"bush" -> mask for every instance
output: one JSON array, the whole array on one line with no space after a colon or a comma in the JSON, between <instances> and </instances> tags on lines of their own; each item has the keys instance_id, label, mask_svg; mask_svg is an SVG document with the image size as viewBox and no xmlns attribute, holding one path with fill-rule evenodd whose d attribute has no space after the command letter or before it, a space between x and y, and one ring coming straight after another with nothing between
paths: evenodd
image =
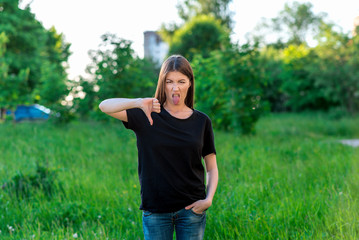
<instances>
[{"instance_id":1,"label":"bush","mask_svg":"<svg viewBox=\"0 0 359 240\"><path fill-rule=\"evenodd\" d=\"M169 54L180 54L187 58L191 62L195 54L199 54L205 57L209 57L211 51L220 49L229 43L229 31L226 27L222 26L219 20L211 16L204 15L200 15L193 18L183 26L175 32L172 40L170 44Z\"/></svg>"},{"instance_id":2,"label":"bush","mask_svg":"<svg viewBox=\"0 0 359 240\"><path fill-rule=\"evenodd\" d=\"M339 120L345 117L351 116L350 115L347 110L343 107L333 107L328 110L328 115L329 119L335 120Z\"/></svg>"},{"instance_id":3,"label":"bush","mask_svg":"<svg viewBox=\"0 0 359 240\"><path fill-rule=\"evenodd\" d=\"M58 104L52 106L52 110L49 121L56 124L66 124L70 122L75 119L74 109L73 108L69 106L65 106Z\"/></svg>"},{"instance_id":4,"label":"bush","mask_svg":"<svg viewBox=\"0 0 359 240\"><path fill-rule=\"evenodd\" d=\"M36 172L33 174L24 174L20 171L10 180L6 182L2 185L2 189L8 192L11 197L15 197L19 199L26 199L30 197L37 192L42 192L47 199L51 199L55 193L60 192L64 193L61 183L57 181L57 171L41 165L37 164Z\"/></svg>"},{"instance_id":5,"label":"bush","mask_svg":"<svg viewBox=\"0 0 359 240\"><path fill-rule=\"evenodd\" d=\"M136 56L132 47L132 42L124 39L119 38L115 35L110 34L106 34L101 37L103 41L99 50L94 51L90 51L90 55L92 62L88 67L88 72L92 74L93 79L87 79L81 78L79 82L75 84L74 96L86 95L82 98L78 97L74 98L74 108L76 112L82 119L88 117L95 120L108 120L110 118L101 112L98 107L99 103L106 99L119 97L126 98L149 97L154 95L159 71L154 63L149 60L140 58Z\"/></svg>"},{"instance_id":6,"label":"bush","mask_svg":"<svg viewBox=\"0 0 359 240\"><path fill-rule=\"evenodd\" d=\"M219 129L230 130L234 130L244 134L254 133L255 125L261 115L267 107L266 103L262 101L262 90L259 81L257 70L257 66L258 52L249 46L244 46L240 49L233 45L224 51L214 51L209 58L204 58L197 54L192 62L196 80L196 105L198 109L203 111L211 117L214 127Z\"/></svg>"}]
</instances>

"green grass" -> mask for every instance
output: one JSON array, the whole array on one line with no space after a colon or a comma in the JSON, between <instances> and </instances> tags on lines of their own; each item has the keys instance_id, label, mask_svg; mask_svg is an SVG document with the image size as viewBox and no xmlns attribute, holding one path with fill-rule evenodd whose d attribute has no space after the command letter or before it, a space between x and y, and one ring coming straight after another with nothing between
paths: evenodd
<instances>
[{"instance_id":1,"label":"green grass","mask_svg":"<svg viewBox=\"0 0 359 240\"><path fill-rule=\"evenodd\" d=\"M266 116L258 122L256 135L242 137L234 134L215 131L218 165L220 173L219 185L212 206L208 211L205 239L359 239L359 149L340 144L337 140L359 138L359 118L330 120L323 114L310 114L279 114ZM142 239L141 213L138 209L140 202L140 191L137 173L137 161L136 139L132 132L124 129L121 123L74 122L69 125L60 127L45 123L0 124L0 185L22 172L24 175L35 173L37 162L57 172L57 186L61 185L64 190L56 192L52 198L46 198L42 190L35 190L27 197L19 198L7 191L0 189L0 239L75 239L76 234L78 239Z\"/></svg>"}]
</instances>

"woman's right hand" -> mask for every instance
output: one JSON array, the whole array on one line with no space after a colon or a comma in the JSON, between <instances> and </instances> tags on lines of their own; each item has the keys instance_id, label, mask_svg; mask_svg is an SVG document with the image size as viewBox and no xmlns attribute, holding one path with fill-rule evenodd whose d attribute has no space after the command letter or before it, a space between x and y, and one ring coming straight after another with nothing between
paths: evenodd
<instances>
[{"instance_id":1,"label":"woman's right hand","mask_svg":"<svg viewBox=\"0 0 359 240\"><path fill-rule=\"evenodd\" d=\"M155 98L143 98L139 100L141 101L140 105L142 107L140 107L144 112L148 119L151 125L153 125L153 120L151 116L152 111L153 112L160 113L161 109L159 101Z\"/></svg>"}]
</instances>

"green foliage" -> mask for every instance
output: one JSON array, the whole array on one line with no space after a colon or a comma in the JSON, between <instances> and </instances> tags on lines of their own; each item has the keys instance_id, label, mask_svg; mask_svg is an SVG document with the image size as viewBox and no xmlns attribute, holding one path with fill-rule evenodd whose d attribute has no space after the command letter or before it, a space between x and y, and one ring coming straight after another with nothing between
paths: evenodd
<instances>
[{"instance_id":1,"label":"green foliage","mask_svg":"<svg viewBox=\"0 0 359 240\"><path fill-rule=\"evenodd\" d=\"M190 62L193 59L194 55L199 54L205 57L209 57L211 51L218 50L222 49L229 44L229 33L227 29L221 25L219 21L214 18L214 17L206 15L200 15L195 17L194 17L188 22L175 32L172 40L170 44L169 55L174 54L180 54L187 58Z\"/></svg>"},{"instance_id":2,"label":"green foliage","mask_svg":"<svg viewBox=\"0 0 359 240\"><path fill-rule=\"evenodd\" d=\"M63 99L69 92L66 85L65 79L62 73L58 71L58 67L54 64L47 62L42 65L40 71L41 69L41 76L38 83L38 87L33 93L34 97L33 98L43 105L49 106L58 103L59 99ZM63 79L62 81L58 81L59 79Z\"/></svg>"},{"instance_id":3,"label":"green foliage","mask_svg":"<svg viewBox=\"0 0 359 240\"><path fill-rule=\"evenodd\" d=\"M289 36L288 44L301 44L306 43L306 37L309 31L317 28L325 15L321 14L315 15L312 10L313 5L309 2L305 3L293 2L291 6L287 3L285 4L284 8L280 13L278 18L272 19L274 25L277 30L282 31L289 30ZM283 25L287 27L283 29Z\"/></svg>"},{"instance_id":4,"label":"green foliage","mask_svg":"<svg viewBox=\"0 0 359 240\"><path fill-rule=\"evenodd\" d=\"M282 50L283 71L283 79L282 88L287 97L287 100L285 104L288 109L296 111L300 111L306 109L320 109L327 110L332 102L330 99L326 99L320 86L316 84L315 79L311 75L308 69L312 63L313 59L315 59L315 53L304 45L289 45L288 47Z\"/></svg>"},{"instance_id":5,"label":"green foliage","mask_svg":"<svg viewBox=\"0 0 359 240\"><path fill-rule=\"evenodd\" d=\"M281 111L285 110L298 111L319 109L334 112L338 112L346 111L353 114L359 111L359 62L357 56L359 50L358 37L349 38L348 35L334 31L335 25L322 23L317 39L319 43L316 47L310 48L304 45L289 45L285 48L281 49L277 49L270 47L261 49L261 85L266 89L264 98L270 102L273 111ZM341 113L338 115L345 115L345 113Z\"/></svg>"},{"instance_id":6,"label":"green foliage","mask_svg":"<svg viewBox=\"0 0 359 240\"><path fill-rule=\"evenodd\" d=\"M134 51L131 47L132 42L122 39L120 39L113 35L104 35L102 38L103 44L100 48L113 47L113 50L107 50L103 51L99 50L91 53L92 60L96 67L95 74L95 79L99 88L98 98L103 99L109 96L115 96L119 94L124 97L131 97L144 93L145 95L149 94L153 94L154 80L153 82L154 69L148 69L145 60L141 60L134 56ZM149 74L145 74L149 70L150 70Z\"/></svg>"},{"instance_id":7,"label":"green foliage","mask_svg":"<svg viewBox=\"0 0 359 240\"><path fill-rule=\"evenodd\" d=\"M196 55L192 63L196 80L196 107L201 110L209 114L215 127L219 129L234 130L244 134L254 133L255 128L255 124L266 109L266 103L261 100L262 90L259 83L259 75L257 74L258 58L258 52L249 46L244 46L240 49L234 46L223 51L213 51L210 57L205 58L200 55Z\"/></svg>"},{"instance_id":8,"label":"green foliage","mask_svg":"<svg viewBox=\"0 0 359 240\"><path fill-rule=\"evenodd\" d=\"M260 50L259 58L258 60L260 80L260 84L263 91L263 100L268 101L271 111L276 112L286 111L288 108L286 104L288 96L284 91L282 86L285 79L284 64L282 60L282 56L281 51L271 46L269 46Z\"/></svg>"},{"instance_id":9,"label":"green foliage","mask_svg":"<svg viewBox=\"0 0 359 240\"><path fill-rule=\"evenodd\" d=\"M232 0L181 0L177 5L178 13L181 19L182 19L186 22L190 21L194 17L200 15L212 15L221 22L221 25L225 26L229 29L233 28L232 27L233 23L231 18L232 14L229 10L229 4Z\"/></svg>"},{"instance_id":10,"label":"green foliage","mask_svg":"<svg viewBox=\"0 0 359 240\"><path fill-rule=\"evenodd\" d=\"M183 24L182 25L174 23L162 23L160 28L158 32L161 37L165 42L170 43L172 40L175 32L179 29L180 29Z\"/></svg>"},{"instance_id":11,"label":"green foliage","mask_svg":"<svg viewBox=\"0 0 359 240\"><path fill-rule=\"evenodd\" d=\"M319 33L325 17L324 13L314 14L312 10L313 6L310 2L305 3L293 2L291 5L287 3L277 17L273 18L269 21L264 21L257 27L259 31L267 30L271 33L276 33L274 43L268 43L261 49L259 69L262 89L265 89L263 97L270 103L272 111L301 111L311 109L319 109L326 110L339 105L339 100L328 94L329 84L319 81L316 75L325 69L317 67L316 62L323 62L316 49L308 47L307 41L309 33ZM254 34L254 41L260 42L264 40ZM329 67L323 67L329 70L324 72L330 73ZM258 34L263 34L263 31Z\"/></svg>"},{"instance_id":12,"label":"green foliage","mask_svg":"<svg viewBox=\"0 0 359 240\"><path fill-rule=\"evenodd\" d=\"M27 89L27 82L29 75L29 68L21 69L18 74L9 73L9 65L6 58L5 54L7 49L6 50L6 45L9 41L9 40L5 32L0 33L0 91L0 104L1 108L14 108L17 104L21 104L24 101L26 101L26 97Z\"/></svg>"},{"instance_id":13,"label":"green foliage","mask_svg":"<svg viewBox=\"0 0 359 240\"><path fill-rule=\"evenodd\" d=\"M347 110L345 108L341 107L331 107L328 111L328 117L329 119L338 120L342 119L346 117L350 117L350 115L349 115Z\"/></svg>"},{"instance_id":14,"label":"green foliage","mask_svg":"<svg viewBox=\"0 0 359 240\"><path fill-rule=\"evenodd\" d=\"M55 124L56 125L62 125L67 124L73 120L77 118L76 117L75 111L72 106L64 105L60 104L59 104L52 105L49 121L48 119L48 121Z\"/></svg>"},{"instance_id":15,"label":"green foliage","mask_svg":"<svg viewBox=\"0 0 359 240\"><path fill-rule=\"evenodd\" d=\"M174 23L162 24L159 31L161 36L167 43L171 43L174 37L175 32L181 28L194 17L202 15L212 16L219 21L221 25L231 31L233 27L232 13L229 9L229 4L232 0L182 0L178 2L177 7L179 16L184 22L180 24Z\"/></svg>"},{"instance_id":16,"label":"green foliage","mask_svg":"<svg viewBox=\"0 0 359 240\"><path fill-rule=\"evenodd\" d=\"M82 91L86 94L84 98L75 100L77 112L86 114L91 111L92 118L99 119L108 119L98 108L99 103L104 99L118 97L131 98L147 96L153 96L155 90L155 86L158 75L158 69L156 69L155 64L146 59L141 59L134 55L134 51L131 46L132 42L117 37L111 34L106 34L101 37L103 41L99 50L91 51L90 55L92 59L92 63L88 67L88 72L94 75L93 79L80 79L79 85Z\"/></svg>"},{"instance_id":17,"label":"green foliage","mask_svg":"<svg viewBox=\"0 0 359 240\"><path fill-rule=\"evenodd\" d=\"M31 103L30 94L35 87L37 81L40 77L40 69L42 60L41 53L41 49L45 44L45 31L39 22L35 20L34 16L28 9L22 10L18 8L18 1L4 1L2 4L3 10L0 16L1 19L0 24L0 32L5 32L9 40L5 54L5 58L8 65L8 76L17 75L24 69L29 69L29 78L23 81L23 87L20 87L19 84L11 84L17 93L22 96L22 100L16 101L17 97L4 99L13 106L10 107L14 109L19 102L25 103Z\"/></svg>"},{"instance_id":18,"label":"green foliage","mask_svg":"<svg viewBox=\"0 0 359 240\"><path fill-rule=\"evenodd\" d=\"M326 14L322 13L315 14L312 10L313 6L310 2L302 3L294 1L291 5L288 3L285 4L284 9L279 12L278 16L269 20L264 18L257 26L256 32L253 37L259 41L263 41L269 44L268 39L266 39L266 35L275 33L275 39L273 44L280 47L292 44L296 45L307 44L308 37L309 35L313 36L313 33L316 33L319 27L323 20L326 16Z\"/></svg>"},{"instance_id":19,"label":"green foliage","mask_svg":"<svg viewBox=\"0 0 359 240\"><path fill-rule=\"evenodd\" d=\"M86 206L80 202L68 202L70 203L62 204L58 204L58 211L56 215L54 216L58 222L59 222L65 227L73 227L78 228L80 227L83 220L87 215L88 211Z\"/></svg>"},{"instance_id":20,"label":"green foliage","mask_svg":"<svg viewBox=\"0 0 359 240\"><path fill-rule=\"evenodd\" d=\"M47 37L46 49L45 53L48 60L41 65L41 76L39 79L37 90L33 92L33 98L39 101L40 104L46 105L50 107L54 105L59 105L60 101L64 99L68 95L70 90L67 86L67 75L63 66L63 64L65 65L70 54L69 51L70 44L64 43L63 39L63 35L57 33L55 28L53 26L47 33L48 39Z\"/></svg>"},{"instance_id":21,"label":"green foliage","mask_svg":"<svg viewBox=\"0 0 359 240\"><path fill-rule=\"evenodd\" d=\"M5 33L3 32L1 33L0 34L0 79L5 79L5 78L7 74L7 66L5 62L4 56L6 49L6 43L8 42L8 38L7 38Z\"/></svg>"},{"instance_id":22,"label":"green foliage","mask_svg":"<svg viewBox=\"0 0 359 240\"><path fill-rule=\"evenodd\" d=\"M359 37L355 36L351 39L345 34L343 34L334 30L335 26L328 24L323 24L320 33L318 37L319 43L314 49L318 57L313 59L309 70L311 74L316 80L316 84L322 88L326 97L330 98L340 106L344 108L349 112L354 113L359 111L359 62L358 58L359 48Z\"/></svg>"},{"instance_id":23,"label":"green foliage","mask_svg":"<svg viewBox=\"0 0 359 240\"><path fill-rule=\"evenodd\" d=\"M0 104L1 108L9 108L14 110L18 104L29 104L38 103L50 108L60 104L61 102L69 92L67 85L67 75L65 71L66 62L70 54L69 50L70 44L64 42L63 35L56 32L55 27L47 31L40 22L36 20L34 14L31 13L29 5L23 9L18 8L19 0L2 0L0 3L1 10L0 19L0 33L4 33L9 41L4 41L4 36L1 37L0 72L1 76L0 83ZM6 49L4 45L6 42Z\"/></svg>"},{"instance_id":24,"label":"green foliage","mask_svg":"<svg viewBox=\"0 0 359 240\"><path fill-rule=\"evenodd\" d=\"M20 171L14 176L13 176L11 180L4 183L2 189L8 192L11 197L15 197L18 199L27 199L33 196L36 192L41 191L47 199L51 199L55 193L59 192L63 192L62 188L61 183L58 182L57 177L57 170L51 169L47 167L37 164L36 172L33 174L24 174Z\"/></svg>"},{"instance_id":25,"label":"green foliage","mask_svg":"<svg viewBox=\"0 0 359 240\"><path fill-rule=\"evenodd\" d=\"M76 97L73 99L74 109L76 110L76 114L84 118L90 114L88 113L92 111L95 106L95 101L97 98L97 93L95 90L95 81L89 81L82 77L81 76L77 82L73 82L74 86L73 89L73 93ZM81 93L85 94L84 98L80 96Z\"/></svg>"},{"instance_id":26,"label":"green foliage","mask_svg":"<svg viewBox=\"0 0 359 240\"><path fill-rule=\"evenodd\" d=\"M303 45L290 45L284 49L264 48L261 52L261 85L265 90L264 99L270 102L272 111L301 111L310 109L315 110L321 109L326 110L339 105L333 97L326 95L327 86L319 83L312 70L319 71L312 66L314 62L318 60L315 50L309 48Z\"/></svg>"}]
</instances>

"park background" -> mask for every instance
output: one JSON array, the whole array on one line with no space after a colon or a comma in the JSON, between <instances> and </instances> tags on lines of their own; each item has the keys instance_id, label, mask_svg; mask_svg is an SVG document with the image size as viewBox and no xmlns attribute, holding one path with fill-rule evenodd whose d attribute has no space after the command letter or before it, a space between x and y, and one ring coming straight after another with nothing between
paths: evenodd
<instances>
[{"instance_id":1,"label":"park background","mask_svg":"<svg viewBox=\"0 0 359 240\"><path fill-rule=\"evenodd\" d=\"M314 11L311 2L286 2L274 17L261 19L243 41L237 41L232 38L235 22L229 0L184 0L177 3L176 8L180 21L163 23L156 31L169 46L169 54L180 53L189 59L195 72L196 84L195 108L211 116L215 132L220 181L213 205L208 211L206 239L357 239L359 235L358 180L359 149L342 143L359 137L359 47L358 26L345 31L329 18L325 12ZM0 102L1 114L0 135L2 140L0 147L0 239L142 239L141 213L138 209L140 199L137 171L136 139L133 133L125 130L120 122L102 113L98 108L99 102L110 97L134 97L153 96L160 67L151 59L141 57L134 49L130 40L111 32L103 32L98 49L88 49L90 62L82 76L69 77L69 63L71 44L55 25L46 29L31 10L31 3L23 5L16 0L0 0ZM40 104L52 110L49 120L44 122L16 122L12 113L18 105Z\"/></svg>"}]
</instances>

